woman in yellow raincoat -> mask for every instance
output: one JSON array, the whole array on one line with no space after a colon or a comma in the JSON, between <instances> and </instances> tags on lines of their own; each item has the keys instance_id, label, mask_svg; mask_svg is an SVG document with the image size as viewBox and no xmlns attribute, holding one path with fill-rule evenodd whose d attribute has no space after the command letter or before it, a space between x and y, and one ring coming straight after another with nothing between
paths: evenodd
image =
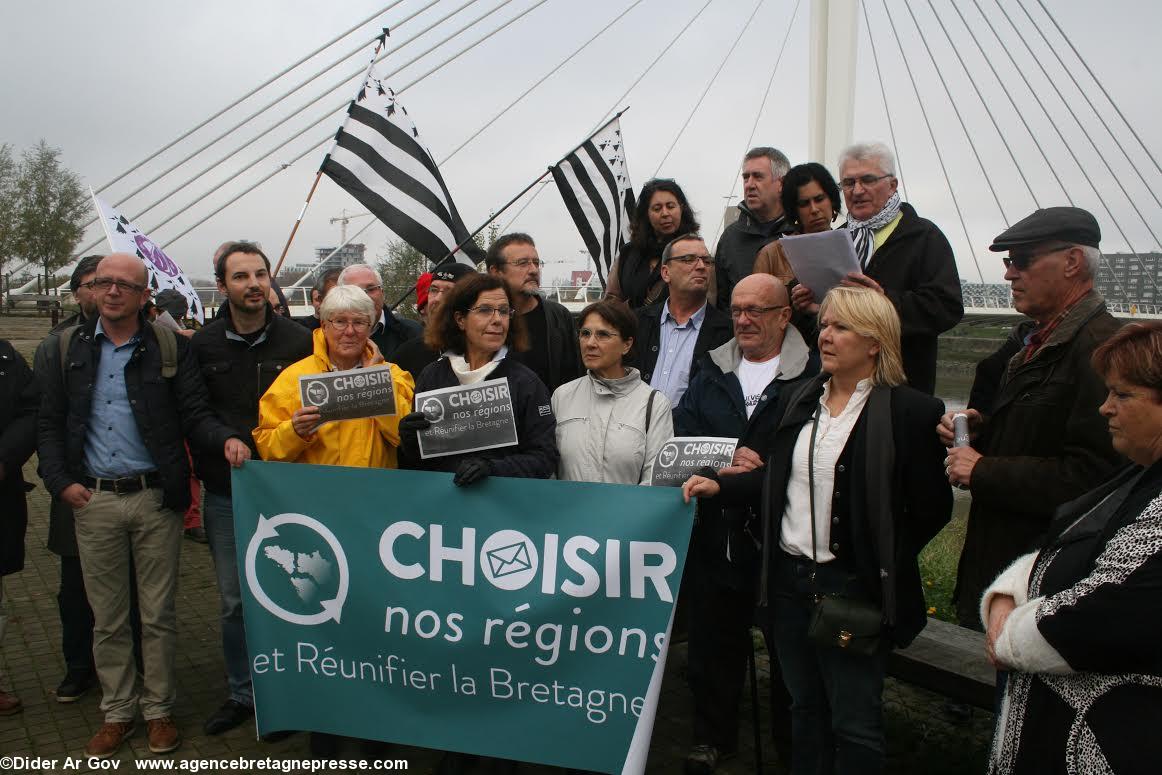
<instances>
[{"instance_id":1,"label":"woman in yellow raincoat","mask_svg":"<svg viewBox=\"0 0 1162 775\"><path fill-rule=\"evenodd\" d=\"M328 293L320 309L321 326L313 332L314 353L287 368L275 381L259 402L259 426L252 432L262 460L362 467L397 468L398 420L410 411L414 390L413 377L394 364L390 364L396 407L394 415L339 420L320 424L318 407L304 407L300 399L299 376L383 364L384 360L374 342L369 339L374 311L373 302L362 289L354 286L337 286Z\"/></svg>"}]
</instances>

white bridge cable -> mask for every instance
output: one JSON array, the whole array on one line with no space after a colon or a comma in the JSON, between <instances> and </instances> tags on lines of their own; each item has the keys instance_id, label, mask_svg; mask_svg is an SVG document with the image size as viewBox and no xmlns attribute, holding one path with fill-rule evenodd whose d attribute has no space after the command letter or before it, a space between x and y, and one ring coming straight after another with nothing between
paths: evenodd
<instances>
[{"instance_id":1,"label":"white bridge cable","mask_svg":"<svg viewBox=\"0 0 1162 775\"><path fill-rule=\"evenodd\" d=\"M326 137L313 144L290 162L282 165L255 183L223 205L219 207L165 243L164 247L173 243L235 202L261 185L275 175L303 158L320 146L333 140L334 133L329 133ZM445 66L509 26L546 2L548 0L538 0L532 5L445 60L439 65L429 70L395 91L397 95L402 93L439 69ZM307 131L309 127L296 134L296 138ZM459 31L443 41L458 35ZM477 23L472 21L468 26ZM505 4L511 0L505 0Z\"/></svg>"},{"instance_id":2,"label":"white bridge cable","mask_svg":"<svg viewBox=\"0 0 1162 775\"><path fill-rule=\"evenodd\" d=\"M271 84L342 39L399 5L404 0L397 0L380 9L284 69L247 93L153 153L113 179L95 189L98 193L124 178L159 155L185 139Z\"/></svg>"},{"instance_id":3,"label":"white bridge cable","mask_svg":"<svg viewBox=\"0 0 1162 775\"><path fill-rule=\"evenodd\" d=\"M365 65L358 70L335 83L311 101L301 106L291 113L283 117L263 131L193 175L133 216L134 221L174 195L192 184L228 159L282 126L285 121L297 115L312 105L343 87L353 78L367 70ZM316 121L299 132L287 138L280 143L229 176L219 181L181 208L150 228L151 232L167 224L175 218L184 213L197 202L233 181L276 152L300 137L307 131L331 117L337 112L348 106L351 100L345 100L340 104L334 107ZM405 64L393 71L391 76L406 68L470 27L486 18L513 0L504 0L500 4L431 47ZM376 61L380 61L428 32L437 24L472 3L466 3L454 11L431 24L419 33L380 55ZM102 232L97 239L73 254L78 257L105 241ZM355 52L365 50L367 44L363 42ZM407 17L393 26L397 27L412 17ZM139 193L140 188L128 195L129 196ZM175 168L170 168L166 174ZM23 269L26 264L17 270ZM90 221L86 226L94 222Z\"/></svg>"},{"instance_id":4,"label":"white bridge cable","mask_svg":"<svg viewBox=\"0 0 1162 775\"><path fill-rule=\"evenodd\" d=\"M1042 1L1038 0L1038 4L1086 70L1131 133L1141 146L1143 150L1153 163L1157 172L1162 173L1162 168L1149 149L1109 94L1101 82L1045 5Z\"/></svg>"},{"instance_id":5,"label":"white bridge cable","mask_svg":"<svg viewBox=\"0 0 1162 775\"><path fill-rule=\"evenodd\" d=\"M707 0L691 18L683 25L679 27L677 32L668 43L621 95L616 99L589 133L591 135L604 126L608 120L618 109L626 98L656 65L681 37L686 32L690 29L706 9L715 0Z\"/></svg>"},{"instance_id":6,"label":"white bridge cable","mask_svg":"<svg viewBox=\"0 0 1162 775\"><path fill-rule=\"evenodd\" d=\"M889 135L895 157L898 176L905 200L909 201L906 188L906 177L903 172L901 158L894 130L894 125L886 90L884 85L883 76L878 57L878 48L875 40L871 33L867 9L861 0L861 8L865 22L864 26L868 39L868 46L872 54L874 67L888 124Z\"/></svg>"},{"instance_id":7,"label":"white bridge cable","mask_svg":"<svg viewBox=\"0 0 1162 775\"><path fill-rule=\"evenodd\" d=\"M367 65L363 65L358 69L347 74L326 88L312 100L305 102L288 114L272 124L257 135L255 135L243 144L219 157L191 177L181 182L178 186L163 194L161 198L151 204L131 219L136 221L151 210L175 194L184 190L196 180L222 164L228 159L252 145L275 130L280 129L285 122L293 117L301 114L317 102L334 94L341 89L345 88L350 90L350 81L360 75L367 72ZM303 135L306 131L315 127L351 104L350 98L344 100L333 107L319 119L297 134L290 137L280 144L268 151L258 158L253 160L250 165L245 167L240 171L228 178L220 181L206 192L202 194L204 196L215 191L222 186L226 185L240 174L246 171L286 145ZM500 4L474 21L469 23L427 50L417 55L387 74L387 78L391 78L427 55L464 31L475 24L486 19L489 15L496 12L513 0L503 0ZM427 33L438 24L446 20L451 16L458 13L463 9L472 4L476 0L470 0L451 12L432 22L418 33L412 37L398 45L392 51L385 50L380 56L375 58L376 63L380 62L396 51L398 51L410 43L414 42ZM220 137L215 139L220 139L226 137L233 131L244 124L238 124ZM440 0L432 0L425 8L433 5ZM258 114L254 114L245 119L248 121ZM155 229L171 221L167 221L159 224ZM366 45L360 46L360 50L366 50ZM176 215L178 214L170 215L170 220ZM400 26L401 22L396 24L396 28Z\"/></svg>"},{"instance_id":8,"label":"white bridge cable","mask_svg":"<svg viewBox=\"0 0 1162 775\"><path fill-rule=\"evenodd\" d=\"M1006 133L1002 130L970 70L960 53L960 48L953 39L932 0L926 0L931 12L937 21L960 65L968 79L978 99L988 116L1004 147L1034 203L1035 207L1040 208L1041 204L1018 161L1006 137ZM1004 224L1009 225L1007 218Z\"/></svg>"},{"instance_id":9,"label":"white bridge cable","mask_svg":"<svg viewBox=\"0 0 1162 775\"><path fill-rule=\"evenodd\" d=\"M351 57L367 49L366 41L306 80L277 96L190 153L131 192L118 199L123 204L129 199L219 142L245 127L253 120L270 109L282 103L285 99L328 71L342 64ZM134 216L133 220L138 219L189 184L229 158L245 149L278 127L287 120L297 115L340 88L362 73L366 72L366 65L346 75L326 88L318 96L281 118L270 127L219 158L176 188L167 193ZM385 51L377 60L378 62L419 38L433 27L476 1L469 0L462 5L430 25L418 34L391 49L384 45ZM440 2L440 0L430 0L426 5L390 26L392 30L399 28L418 15Z\"/></svg>"},{"instance_id":10,"label":"white bridge cable","mask_svg":"<svg viewBox=\"0 0 1162 775\"><path fill-rule=\"evenodd\" d=\"M1014 21L1002 7L1003 15L1025 44L1027 50L1043 75L1050 84L1060 100L1110 175L1121 192L1144 225L1156 244L1162 249L1162 243L1138 207L1135 198L1131 196L1122 183L1121 176L1115 173L1108 161L1077 115L1070 103L1057 85L1056 80L1050 75L1021 32ZM1046 41L1047 46L1053 47Z\"/></svg>"},{"instance_id":11,"label":"white bridge cable","mask_svg":"<svg viewBox=\"0 0 1162 775\"><path fill-rule=\"evenodd\" d=\"M1001 77L992 62L992 57L986 52L975 31L954 1L952 5L961 21L1009 102L1013 112L1021 122L1067 201L1072 207L1076 204L1070 192L1058 174L1056 167L1049 159L1036 133L1032 129L1008 88L1006 80ZM978 13L996 40L998 47L1008 54L1008 50L1004 41L999 35L977 0L972 0ZM1124 300L1129 301L1129 295L1119 281L1107 259L1103 256L1101 260L1109 271L1114 280L1115 287L1121 294ZM1008 56L1011 64L1023 78L1023 73L1010 54ZM1026 78L1025 84L1036 100L1036 94Z\"/></svg>"},{"instance_id":12,"label":"white bridge cable","mask_svg":"<svg viewBox=\"0 0 1162 775\"><path fill-rule=\"evenodd\" d=\"M1049 171L1057 183L1070 205L1075 205L1071 194L1058 174L1055 166L1050 160L1041 144L1037 134L1028 123L1007 86L1006 79L1002 78L993 64L991 56L985 50L976 33L956 3L951 4L991 72L997 84L1002 90L1009 102L1013 112L1021 122ZM1005 45L989 23L990 30L996 38L999 46L1003 49ZM983 10L976 4L978 12L984 18Z\"/></svg>"},{"instance_id":13,"label":"white bridge cable","mask_svg":"<svg viewBox=\"0 0 1162 775\"><path fill-rule=\"evenodd\" d=\"M921 96L909 62L907 58L890 12L887 6L887 0L883 0L885 14L910 81L941 169L967 243L967 247L976 267L981 283L984 284L983 274L976 256L963 214L956 196L938 143ZM870 27L870 19L867 14L865 6L865 17Z\"/></svg>"},{"instance_id":14,"label":"white bridge cable","mask_svg":"<svg viewBox=\"0 0 1162 775\"><path fill-rule=\"evenodd\" d=\"M644 0L634 0L631 4L548 72L530 86L516 98L474 132L451 152L438 162L438 166L447 162L538 87L563 67L642 2Z\"/></svg>"},{"instance_id":15,"label":"white bridge cable","mask_svg":"<svg viewBox=\"0 0 1162 775\"><path fill-rule=\"evenodd\" d=\"M917 33L930 60L943 90L951 105L981 173L998 209L1002 220L1006 228L1010 225L1009 220L1001 203L990 176L982 160L955 99L944 77L943 72L928 43L927 36L922 29L912 9L908 0L903 0L903 4L915 26Z\"/></svg>"},{"instance_id":16,"label":"white bridge cable","mask_svg":"<svg viewBox=\"0 0 1162 775\"><path fill-rule=\"evenodd\" d=\"M332 119L334 115L350 105L351 99L346 99L332 107L318 119L284 140L227 177L219 180L160 222L152 225L148 233L156 231L187 211L190 207L234 180L322 123ZM230 152L182 183L146 209L143 213L187 187L243 148L279 128L283 122L347 84L353 76L347 76L312 101L300 107L293 113L270 126L243 146ZM392 77L505 6L513 0L502 0L502 2L484 14L469 22L394 70L385 77ZM311 146L311 150L335 137L331 132ZM430 26L401 45L400 47L426 33ZM278 172L303 157L299 156L294 161L281 165ZM391 52L386 52L375 60L380 61ZM367 72L367 66L363 66L358 73ZM405 87L397 90L397 94L403 91ZM424 76L408 85L413 85ZM136 221L140 214L131 219ZM464 49L456 57L468 50Z\"/></svg>"},{"instance_id":17,"label":"white bridge cable","mask_svg":"<svg viewBox=\"0 0 1162 775\"><path fill-rule=\"evenodd\" d=\"M796 0L791 16L786 26L783 40L767 83L744 150L744 155L751 147L761 118L770 94L771 89L785 50L787 43L801 4L801 0ZM740 179L742 165L740 164L732 178L730 192L727 198L728 203L734 197L736 188ZM718 223L714 239L710 244L716 244L725 224L725 207L724 212Z\"/></svg>"},{"instance_id":18,"label":"white bridge cable","mask_svg":"<svg viewBox=\"0 0 1162 775\"><path fill-rule=\"evenodd\" d=\"M1019 66L1009 49L1002 41L1002 48L1024 82L1055 133L1092 190L1141 269L1149 278L1156 291L1159 290L1153 275L1147 271L1139 255L1106 202L1104 197L1091 178L1080 160L1024 73L1024 69ZM996 0L997 6L1013 28L1019 38L1021 31L1012 24L1012 20ZM1000 41L1000 37L986 15L985 20ZM1026 50L1035 61L1036 56L1026 44ZM973 0L974 4L979 8L979 0Z\"/></svg>"},{"instance_id":19,"label":"white bridge cable","mask_svg":"<svg viewBox=\"0 0 1162 775\"><path fill-rule=\"evenodd\" d=\"M722 60L688 115L654 172L652 177L656 177L672 151L681 138L696 112L713 86L724 67L752 22L759 9L766 0L758 0L755 6Z\"/></svg>"},{"instance_id":20,"label":"white bridge cable","mask_svg":"<svg viewBox=\"0 0 1162 775\"><path fill-rule=\"evenodd\" d=\"M1162 203L1157 194L1143 176L1138 164L1133 161L1107 122L1090 99L1088 93L1079 83L1058 52L1057 47L1051 43L1041 27L1023 4L1018 0L1018 5L1059 63L1085 101L1131 167L1139 180L1158 206L1162 208Z\"/></svg>"},{"instance_id":21,"label":"white bridge cable","mask_svg":"<svg viewBox=\"0 0 1162 775\"><path fill-rule=\"evenodd\" d=\"M676 43L694 24L714 0L707 0L691 18L678 28L677 32L638 76L621 94L613 103L590 132L591 135L606 124L608 120L621 105L626 98L660 61L665 55ZM505 233L534 200L546 189L543 183L503 227L500 233Z\"/></svg>"}]
</instances>

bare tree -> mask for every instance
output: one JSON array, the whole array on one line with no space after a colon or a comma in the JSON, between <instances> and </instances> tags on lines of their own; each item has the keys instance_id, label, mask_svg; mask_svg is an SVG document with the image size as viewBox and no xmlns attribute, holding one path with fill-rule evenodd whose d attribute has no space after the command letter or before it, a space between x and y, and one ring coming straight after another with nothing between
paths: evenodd
<instances>
[{"instance_id":1,"label":"bare tree","mask_svg":"<svg viewBox=\"0 0 1162 775\"><path fill-rule=\"evenodd\" d=\"M3 267L8 260L16 257L18 251L17 238L17 185L19 169L10 144L0 144L0 291L4 290L3 285Z\"/></svg>"},{"instance_id":2,"label":"bare tree","mask_svg":"<svg viewBox=\"0 0 1162 775\"><path fill-rule=\"evenodd\" d=\"M417 249L402 240L387 240L381 252L377 253L378 267L383 280L386 304L393 304L397 299L414 286L418 277L429 269L431 263L426 256ZM419 320L414 292L396 308L395 314L415 320Z\"/></svg>"},{"instance_id":3,"label":"bare tree","mask_svg":"<svg viewBox=\"0 0 1162 775\"><path fill-rule=\"evenodd\" d=\"M78 176L60 165L60 149L51 147L42 139L36 146L24 152L17 183L16 242L18 251L27 260L40 266L47 290L54 271L69 262L72 252L83 233L82 225L89 219L90 202Z\"/></svg>"}]
</instances>

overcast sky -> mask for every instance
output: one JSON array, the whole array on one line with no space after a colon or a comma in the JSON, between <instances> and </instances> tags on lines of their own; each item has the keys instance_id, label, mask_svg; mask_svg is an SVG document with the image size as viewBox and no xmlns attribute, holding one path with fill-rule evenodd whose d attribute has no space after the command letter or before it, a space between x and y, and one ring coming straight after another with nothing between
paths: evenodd
<instances>
[{"instance_id":1,"label":"overcast sky","mask_svg":"<svg viewBox=\"0 0 1162 775\"><path fill-rule=\"evenodd\" d=\"M1001 264L986 246L1005 226L1031 212L1035 204L955 54L963 57L1042 207L1067 203L1056 173L1074 201L1099 216L1106 252L1160 250L1146 226L1162 237L1162 177L1034 0L954 0L1030 126L1026 129L949 0L886 0L968 229L962 227L881 0L865 0L869 18L861 18L854 138L891 140L870 40L882 70L908 200L943 229L955 248L962 277L989 281L1001 281ZM163 245L246 188L305 153L301 159L166 249L194 277L207 277L212 249L227 238L257 239L273 257L280 252L334 131L359 81L353 78L296 117L290 113L366 63L379 25L393 26L389 70L400 97L437 160L442 160L487 121L628 6L634 0L546 0L523 17L432 75L424 74L539 0L479 0L416 40L423 28L466 2L442 0L403 24L399 22L431 0L406 0L102 193ZM389 4L384 0L353 0L323 4L306 0L205 0L177 3L122 0L9 3L0 38L1 141L24 149L41 138L62 149L63 163L100 191L110 180L333 37ZM473 228L581 140L676 34L679 41L621 104L628 165L636 189L652 175L750 15L756 0L713 0L696 22L686 26L707 0L641 0L624 18L440 168L468 227ZM754 144L779 146L795 164L807 160L808 1L780 0L765 0L659 173L678 180L692 200L709 238L717 234L724 204L738 202L737 168L757 118ZM1140 0L1086 0L1056 0L1045 3L1156 159L1162 157L1162 75L1155 49L1162 4ZM535 236L550 279L585 266L582 242L551 183L511 226ZM329 219L364 211L354 199L323 179L286 263L308 262L315 247L338 244L341 226ZM135 196L128 193L344 54L347 60ZM983 175L908 9L918 22L988 171ZM1053 55L1063 57L1133 161L1124 157ZM496 7L497 12L411 65L405 64L469 21ZM273 132L190 184L186 181L241 144L273 126ZM392 235L378 223L362 235L372 258ZM764 109L757 114L789 24L791 33ZM319 125L243 173L251 162L319 119ZM1022 4L1050 37L1048 47L1028 21ZM175 188L179 193L142 215L144 209ZM1092 143L1069 116L1071 103ZM952 46L935 19L933 7L949 30ZM1010 53L1030 81L1025 85L1009 57ZM101 236L93 226L80 248ZM351 220L351 232L367 223L367 217ZM523 202L498 219L506 225ZM979 8L1005 43L1000 47ZM992 181L1004 216L985 181ZM1018 37L1000 7L1022 31ZM1048 165L1031 138L1041 141Z\"/></svg>"}]
</instances>

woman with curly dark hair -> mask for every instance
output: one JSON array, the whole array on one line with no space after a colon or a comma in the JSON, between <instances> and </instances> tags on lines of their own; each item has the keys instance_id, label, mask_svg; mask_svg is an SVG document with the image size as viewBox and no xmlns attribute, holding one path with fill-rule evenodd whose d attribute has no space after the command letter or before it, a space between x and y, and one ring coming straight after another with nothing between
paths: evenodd
<instances>
[{"instance_id":1,"label":"woman with curly dark hair","mask_svg":"<svg viewBox=\"0 0 1162 775\"><path fill-rule=\"evenodd\" d=\"M611 267L605 297L625 301L633 310L658 301L666 294L666 286L660 277L661 255L664 246L678 235L698 232L700 225L682 189L671 179L651 179L643 187L638 199L631 228L631 237Z\"/></svg>"}]
</instances>

